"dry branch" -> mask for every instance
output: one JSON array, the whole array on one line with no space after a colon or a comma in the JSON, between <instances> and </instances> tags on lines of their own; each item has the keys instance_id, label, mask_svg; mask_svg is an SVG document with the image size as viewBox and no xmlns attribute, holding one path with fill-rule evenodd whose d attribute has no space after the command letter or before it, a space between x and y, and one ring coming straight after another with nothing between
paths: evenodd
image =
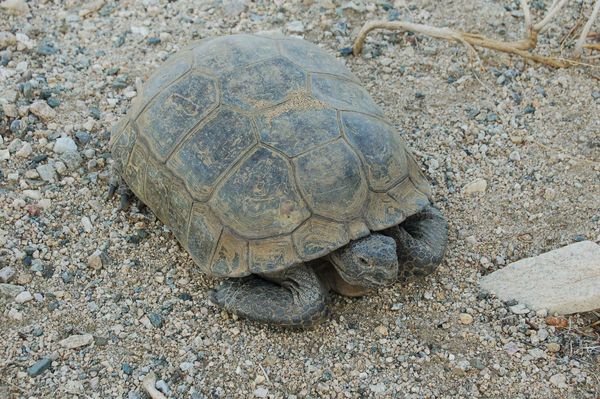
<instances>
[{"instance_id":1,"label":"dry branch","mask_svg":"<svg viewBox=\"0 0 600 399\"><path fill-rule=\"evenodd\" d=\"M526 38L515 42L506 42L488 38L482 35L458 31L445 27L440 28L422 24L400 21L372 21L365 24L358 34L352 48L354 56L360 54L367 36L370 31L377 29L384 29L400 31L410 31L441 39L458 42L466 46L469 51L474 51L474 47L480 47L517 55L533 61L557 68L569 67L575 65L587 65L581 62L577 61L583 48L595 49L596 45L586 45L585 41L600 8L600 0L597 0L591 15L584 28L575 48L573 59L544 56L528 52L537 46L537 39L539 34L569 0L559 0L554 2L547 14L539 23L533 24L527 0L521 0L521 5L524 14Z\"/></svg>"}]
</instances>

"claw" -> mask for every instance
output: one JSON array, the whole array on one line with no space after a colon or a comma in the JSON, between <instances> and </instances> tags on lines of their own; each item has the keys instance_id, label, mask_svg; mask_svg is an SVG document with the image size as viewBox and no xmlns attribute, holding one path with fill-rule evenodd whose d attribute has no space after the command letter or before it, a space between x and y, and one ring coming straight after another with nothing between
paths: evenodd
<instances>
[{"instance_id":1,"label":"claw","mask_svg":"<svg viewBox=\"0 0 600 399\"><path fill-rule=\"evenodd\" d=\"M114 196L116 192L119 184L112 181L109 183L108 192L106 197L106 201L107 201L111 200Z\"/></svg>"},{"instance_id":2,"label":"claw","mask_svg":"<svg viewBox=\"0 0 600 399\"><path fill-rule=\"evenodd\" d=\"M130 196L126 193L121 193L120 196L120 201L118 209L119 211L127 209L130 204Z\"/></svg>"}]
</instances>

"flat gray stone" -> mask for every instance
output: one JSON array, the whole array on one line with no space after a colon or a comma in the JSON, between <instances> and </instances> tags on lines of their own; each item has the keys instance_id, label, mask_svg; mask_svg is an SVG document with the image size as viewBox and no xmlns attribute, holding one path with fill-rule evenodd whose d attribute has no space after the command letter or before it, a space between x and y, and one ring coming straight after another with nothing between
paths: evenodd
<instances>
[{"instance_id":1,"label":"flat gray stone","mask_svg":"<svg viewBox=\"0 0 600 399\"><path fill-rule=\"evenodd\" d=\"M582 241L530 258L526 258L513 263L482 278L479 284L482 289L494 294L503 301L516 300L533 310L546 309L552 313L567 314L590 311L600 308L600 246L590 241Z\"/></svg>"},{"instance_id":2,"label":"flat gray stone","mask_svg":"<svg viewBox=\"0 0 600 399\"><path fill-rule=\"evenodd\" d=\"M9 266L7 266L0 269L0 283L7 283L13 278L16 273L15 269Z\"/></svg>"},{"instance_id":3,"label":"flat gray stone","mask_svg":"<svg viewBox=\"0 0 600 399\"><path fill-rule=\"evenodd\" d=\"M14 299L17 295L23 291L24 291L24 287L19 285L15 285L11 284L1 283L0 286L0 297L3 297L9 299Z\"/></svg>"},{"instance_id":4,"label":"flat gray stone","mask_svg":"<svg viewBox=\"0 0 600 399\"><path fill-rule=\"evenodd\" d=\"M47 182L53 182L55 181L57 177L56 175L56 171L53 165L54 164L49 163L48 164L40 165L36 168L36 170L40 176L41 179Z\"/></svg>"},{"instance_id":5,"label":"flat gray stone","mask_svg":"<svg viewBox=\"0 0 600 399\"><path fill-rule=\"evenodd\" d=\"M26 370L30 377L35 377L41 374L45 371L50 367L52 363L52 359L48 358L42 358L37 362Z\"/></svg>"},{"instance_id":6,"label":"flat gray stone","mask_svg":"<svg viewBox=\"0 0 600 399\"><path fill-rule=\"evenodd\" d=\"M82 335L72 335L60 341L59 344L63 347L70 349L74 349L91 344L93 341L93 336L90 334L84 334Z\"/></svg>"}]
</instances>

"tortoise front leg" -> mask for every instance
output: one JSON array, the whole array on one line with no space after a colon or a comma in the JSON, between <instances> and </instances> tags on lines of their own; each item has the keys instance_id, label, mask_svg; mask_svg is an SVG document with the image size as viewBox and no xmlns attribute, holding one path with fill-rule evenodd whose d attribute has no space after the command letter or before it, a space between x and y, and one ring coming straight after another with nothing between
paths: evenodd
<instances>
[{"instance_id":1,"label":"tortoise front leg","mask_svg":"<svg viewBox=\"0 0 600 399\"><path fill-rule=\"evenodd\" d=\"M408 218L400 225L384 230L385 234L395 239L397 254L399 262L399 270L398 277L401 282L425 276L433 272L441 262L447 245L448 237L448 225L446 220L438 209L429 204L420 212Z\"/></svg>"},{"instance_id":2,"label":"tortoise front leg","mask_svg":"<svg viewBox=\"0 0 600 399\"><path fill-rule=\"evenodd\" d=\"M111 199L118 192L120 200L119 210L123 210L127 208L131 203L131 199L135 196L129 188L124 180L115 169L113 165L111 168L108 191L107 196L107 201Z\"/></svg>"},{"instance_id":3,"label":"tortoise front leg","mask_svg":"<svg viewBox=\"0 0 600 399\"><path fill-rule=\"evenodd\" d=\"M210 300L217 305L244 318L276 325L291 327L306 327L314 324L326 317L328 313L327 302L327 294L313 269L303 264L276 274L260 276L254 275L243 278L225 280L220 286L210 292Z\"/></svg>"}]
</instances>

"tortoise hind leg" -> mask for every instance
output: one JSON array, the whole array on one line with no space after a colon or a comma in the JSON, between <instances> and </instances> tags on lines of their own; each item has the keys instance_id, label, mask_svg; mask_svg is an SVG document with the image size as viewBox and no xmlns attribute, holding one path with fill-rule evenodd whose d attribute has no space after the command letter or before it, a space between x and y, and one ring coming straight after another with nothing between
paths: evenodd
<instances>
[{"instance_id":1,"label":"tortoise hind leg","mask_svg":"<svg viewBox=\"0 0 600 399\"><path fill-rule=\"evenodd\" d=\"M448 225L446 220L438 209L429 205L420 212L408 218L401 224L383 232L395 239L397 246L397 254L399 262L399 269L398 278L402 281L410 280L416 277L423 277L433 272L441 262L445 251L448 239Z\"/></svg>"},{"instance_id":2,"label":"tortoise hind leg","mask_svg":"<svg viewBox=\"0 0 600 399\"><path fill-rule=\"evenodd\" d=\"M314 324L327 316L328 310L326 302L327 294L313 269L303 264L276 274L260 276L254 275L239 279L230 279L225 281L209 294L212 302L221 307L244 318L276 325L292 327L306 327Z\"/></svg>"}]
</instances>

